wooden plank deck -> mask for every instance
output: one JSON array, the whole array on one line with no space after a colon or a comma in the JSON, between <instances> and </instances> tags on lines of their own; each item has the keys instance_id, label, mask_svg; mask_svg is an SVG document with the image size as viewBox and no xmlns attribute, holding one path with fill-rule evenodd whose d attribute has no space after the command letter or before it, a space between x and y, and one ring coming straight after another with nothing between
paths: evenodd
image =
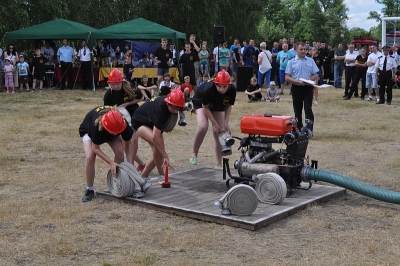
<instances>
[{"instance_id":1,"label":"wooden plank deck","mask_svg":"<svg viewBox=\"0 0 400 266\"><path fill-rule=\"evenodd\" d=\"M144 198L140 199L129 198L121 199L116 198L107 192L97 192L99 196L111 199L122 200L128 203L136 204L166 212L209 222L213 222L242 228L250 230L256 230L267 225L297 212L312 203L330 199L344 194L345 189L337 187L314 184L309 191L297 190L291 195L280 205L270 205L259 203L258 207L254 214L250 216L231 216L222 215L220 210L214 206L214 202L222 196L227 190L225 183L222 179L222 170L218 170L210 168L200 168L170 175L171 189L162 188L158 182L160 178L153 178L153 185L147 192Z\"/></svg>"}]
</instances>

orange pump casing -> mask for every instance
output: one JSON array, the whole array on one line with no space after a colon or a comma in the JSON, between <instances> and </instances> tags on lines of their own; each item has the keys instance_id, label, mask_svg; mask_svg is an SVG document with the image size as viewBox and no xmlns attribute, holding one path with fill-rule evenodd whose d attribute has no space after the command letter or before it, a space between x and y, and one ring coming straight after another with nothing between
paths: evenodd
<instances>
[{"instance_id":1,"label":"orange pump casing","mask_svg":"<svg viewBox=\"0 0 400 266\"><path fill-rule=\"evenodd\" d=\"M245 115L241 117L240 126L241 132L247 134L252 135L277 136L282 136L291 131L293 127L294 118L291 116L277 116L271 115L273 116L261 115Z\"/></svg>"}]
</instances>

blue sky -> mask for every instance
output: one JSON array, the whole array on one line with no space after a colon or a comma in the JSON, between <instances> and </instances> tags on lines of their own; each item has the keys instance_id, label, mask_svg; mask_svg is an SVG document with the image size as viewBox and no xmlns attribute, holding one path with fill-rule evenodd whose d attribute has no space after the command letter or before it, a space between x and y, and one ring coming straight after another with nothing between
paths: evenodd
<instances>
[{"instance_id":1,"label":"blue sky","mask_svg":"<svg viewBox=\"0 0 400 266\"><path fill-rule=\"evenodd\" d=\"M367 30L371 27L377 24L375 20L368 20L367 18L370 11L377 11L380 13L382 5L378 4L375 0L343 0L348 9L348 16L349 18L346 25L350 28L355 27L359 27Z\"/></svg>"}]
</instances>

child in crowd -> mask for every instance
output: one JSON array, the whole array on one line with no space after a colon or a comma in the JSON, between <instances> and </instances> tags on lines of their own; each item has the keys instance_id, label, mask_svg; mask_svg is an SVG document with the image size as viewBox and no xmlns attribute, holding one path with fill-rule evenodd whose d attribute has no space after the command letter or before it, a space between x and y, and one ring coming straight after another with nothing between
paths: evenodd
<instances>
[{"instance_id":1,"label":"child in crowd","mask_svg":"<svg viewBox=\"0 0 400 266\"><path fill-rule=\"evenodd\" d=\"M181 90L184 94L185 98L185 103L189 102L190 100L193 89L193 85L192 87L191 82L190 76L185 76L184 79L184 83L180 86ZM186 126L187 124L185 117L185 115L183 111L179 111L179 118L178 125L181 126Z\"/></svg>"},{"instance_id":2,"label":"child in crowd","mask_svg":"<svg viewBox=\"0 0 400 266\"><path fill-rule=\"evenodd\" d=\"M207 49L207 43L208 42L204 41L202 43L201 49L198 54L199 55L200 63L200 70L203 78L204 77L208 77L208 79L210 78L209 71L209 53Z\"/></svg>"},{"instance_id":3,"label":"child in crowd","mask_svg":"<svg viewBox=\"0 0 400 266\"><path fill-rule=\"evenodd\" d=\"M254 77L252 77L249 84L247 89L244 93L248 96L249 102L253 102L260 101L262 98L261 89L257 83L257 79Z\"/></svg>"},{"instance_id":4,"label":"child in crowd","mask_svg":"<svg viewBox=\"0 0 400 266\"><path fill-rule=\"evenodd\" d=\"M26 85L26 90L28 91L30 90L29 85L29 65L28 63L24 61L24 56L22 55L20 55L19 60L19 64L18 62L17 67L19 78L20 90L22 90L24 85Z\"/></svg>"},{"instance_id":5,"label":"child in crowd","mask_svg":"<svg viewBox=\"0 0 400 266\"><path fill-rule=\"evenodd\" d=\"M5 76L5 86L8 94L9 93L15 93L14 82L13 77L14 79L14 67L11 63L11 59L7 58L5 60L4 70Z\"/></svg>"},{"instance_id":6,"label":"child in crowd","mask_svg":"<svg viewBox=\"0 0 400 266\"><path fill-rule=\"evenodd\" d=\"M275 83L276 82L271 82L270 86L271 87L267 89L267 96L266 101L275 102L279 102L280 98L280 91L277 87Z\"/></svg>"},{"instance_id":7,"label":"child in crowd","mask_svg":"<svg viewBox=\"0 0 400 266\"><path fill-rule=\"evenodd\" d=\"M171 77L169 73L165 73L163 76L163 80L160 82L159 89L159 95L161 96L165 96L169 94L171 90L171 89L175 87L175 83L171 81Z\"/></svg>"},{"instance_id":8,"label":"child in crowd","mask_svg":"<svg viewBox=\"0 0 400 266\"><path fill-rule=\"evenodd\" d=\"M35 60L32 71L33 79L32 89L35 90L37 81L39 81L39 90L42 90L43 88L43 83L45 79L45 61L44 57L40 55L40 56L35 58Z\"/></svg>"}]
</instances>

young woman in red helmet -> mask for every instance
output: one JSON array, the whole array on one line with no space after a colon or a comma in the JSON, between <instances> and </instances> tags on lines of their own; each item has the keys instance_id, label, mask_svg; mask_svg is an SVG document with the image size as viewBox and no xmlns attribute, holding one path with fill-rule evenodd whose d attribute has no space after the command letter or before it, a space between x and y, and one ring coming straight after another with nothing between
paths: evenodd
<instances>
[{"instance_id":1,"label":"young woman in red helmet","mask_svg":"<svg viewBox=\"0 0 400 266\"><path fill-rule=\"evenodd\" d=\"M147 177L156 166L159 174L163 175L163 165L169 165L169 157L166 151L164 141L163 132L170 132L176 125L179 111L183 110L185 102L185 98L183 93L179 87L174 89L166 96L161 96L145 103L136 110L132 121L133 127L136 131L134 134L132 141L136 144L139 137L148 142L152 149L153 153L153 157L151 161L147 163L142 173L142 177ZM136 146L133 151L136 155L138 147Z\"/></svg>"},{"instance_id":2,"label":"young woman in red helmet","mask_svg":"<svg viewBox=\"0 0 400 266\"><path fill-rule=\"evenodd\" d=\"M138 103L143 100L143 95L141 91L137 89L132 89L130 86L130 82L124 80L122 72L118 68L113 68L108 77L108 82L110 89L107 90L103 98L104 104L106 106L116 106L121 107L126 109L130 116L132 118L135 112L139 106ZM125 145L125 151L127 156L127 160L131 163L137 162L137 168L139 171L143 171L145 165L141 159L137 156L132 158L132 154L131 150L133 146L138 144L133 143L129 145ZM127 119L129 121L132 119Z\"/></svg>"},{"instance_id":3,"label":"young woman in red helmet","mask_svg":"<svg viewBox=\"0 0 400 266\"><path fill-rule=\"evenodd\" d=\"M112 107L106 106L100 106L89 111L86 115L79 128L79 133L82 140L85 153L85 169L87 186L82 201L83 202L91 201L95 196L94 186L95 168L95 162L97 156L107 163L111 169L112 175L116 175L116 165L124 160L124 149L120 137L120 135L125 142L130 142L133 134L132 128L128 126L126 121L118 110ZM99 146L105 143L108 143L114 153L114 160L105 154Z\"/></svg>"},{"instance_id":4,"label":"young woman in red helmet","mask_svg":"<svg viewBox=\"0 0 400 266\"><path fill-rule=\"evenodd\" d=\"M231 109L234 104L236 96L236 88L230 84L230 76L228 72L224 70L218 72L213 81L205 83L198 87L192 100L196 115L197 125L198 125L193 146L193 155L190 159L190 164L197 165L197 160L198 152L208 130L209 123L208 120L210 120L212 124L215 143L215 150L217 162L217 166L222 166L222 159L221 146L218 140L218 134L225 132L230 132L229 124L229 120Z\"/></svg>"}]
</instances>

